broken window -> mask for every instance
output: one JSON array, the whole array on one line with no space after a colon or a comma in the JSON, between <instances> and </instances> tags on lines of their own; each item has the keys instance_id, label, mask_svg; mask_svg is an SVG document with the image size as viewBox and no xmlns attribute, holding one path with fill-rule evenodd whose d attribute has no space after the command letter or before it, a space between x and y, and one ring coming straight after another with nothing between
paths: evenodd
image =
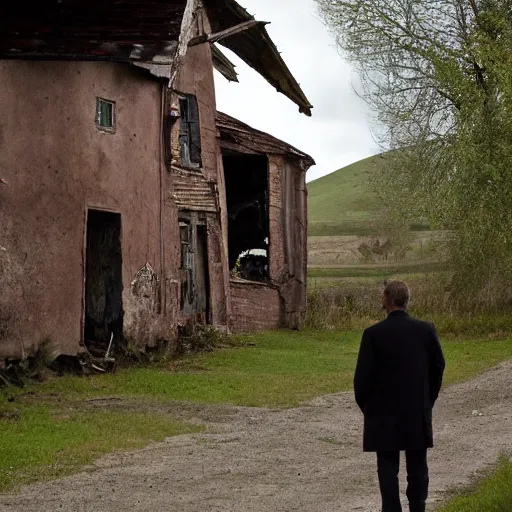
<instances>
[{"instance_id":1,"label":"broken window","mask_svg":"<svg viewBox=\"0 0 512 512\"><path fill-rule=\"evenodd\" d=\"M97 128L101 130L110 132L115 131L115 102L107 100L101 98L97 98L96 118L96 122Z\"/></svg>"},{"instance_id":2,"label":"broken window","mask_svg":"<svg viewBox=\"0 0 512 512\"><path fill-rule=\"evenodd\" d=\"M207 245L208 241L205 217L196 212L182 211L179 218L179 222L181 249L180 280L181 288L181 309L186 316L195 315L198 320L207 324L209 320L209 282Z\"/></svg>"},{"instance_id":3,"label":"broken window","mask_svg":"<svg viewBox=\"0 0 512 512\"><path fill-rule=\"evenodd\" d=\"M268 161L267 156L255 155L246 155L239 153L223 154L223 161L225 177L228 219L228 234L229 264L231 273L243 279L254 281L265 281L269 279L269 230Z\"/></svg>"},{"instance_id":4,"label":"broken window","mask_svg":"<svg viewBox=\"0 0 512 512\"><path fill-rule=\"evenodd\" d=\"M181 164L185 167L192 167L197 168L201 166L201 144L200 131L199 112L197 98L193 95L186 94L180 97L179 103L180 107L180 133L179 137Z\"/></svg>"}]
</instances>

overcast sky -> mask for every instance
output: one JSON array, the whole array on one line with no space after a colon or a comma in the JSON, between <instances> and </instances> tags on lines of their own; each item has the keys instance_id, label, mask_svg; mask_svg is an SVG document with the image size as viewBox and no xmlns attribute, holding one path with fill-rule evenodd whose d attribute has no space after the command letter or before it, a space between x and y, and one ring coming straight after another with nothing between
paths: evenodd
<instances>
[{"instance_id":1,"label":"overcast sky","mask_svg":"<svg viewBox=\"0 0 512 512\"><path fill-rule=\"evenodd\" d=\"M347 63L341 58L329 33L318 17L314 0L238 0L259 21L270 21L267 30L314 108L312 118L299 113L296 105L277 91L254 71L225 48L220 49L236 64L240 83L230 83L216 72L217 108L259 129L269 133L289 143L312 156L318 164L308 172L308 182L368 156L380 152L371 135L371 121L364 104L353 91L352 84L358 79Z\"/></svg>"}]
</instances>

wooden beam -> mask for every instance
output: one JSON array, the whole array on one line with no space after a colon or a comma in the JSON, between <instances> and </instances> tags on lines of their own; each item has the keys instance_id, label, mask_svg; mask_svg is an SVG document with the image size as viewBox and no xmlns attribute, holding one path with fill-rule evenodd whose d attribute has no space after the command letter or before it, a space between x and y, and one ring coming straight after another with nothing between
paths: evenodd
<instances>
[{"instance_id":1,"label":"wooden beam","mask_svg":"<svg viewBox=\"0 0 512 512\"><path fill-rule=\"evenodd\" d=\"M211 34L203 34L194 38L190 40L189 47L201 44L208 43L214 43L219 41L225 38L242 32L259 25L265 26L269 22L265 22L254 20L250 20L234 26L217 33Z\"/></svg>"},{"instance_id":2,"label":"wooden beam","mask_svg":"<svg viewBox=\"0 0 512 512\"><path fill-rule=\"evenodd\" d=\"M217 46L213 44L211 47L213 64L214 68L218 71L229 81L238 82L238 77L237 73L235 69L235 65L225 56Z\"/></svg>"}]
</instances>

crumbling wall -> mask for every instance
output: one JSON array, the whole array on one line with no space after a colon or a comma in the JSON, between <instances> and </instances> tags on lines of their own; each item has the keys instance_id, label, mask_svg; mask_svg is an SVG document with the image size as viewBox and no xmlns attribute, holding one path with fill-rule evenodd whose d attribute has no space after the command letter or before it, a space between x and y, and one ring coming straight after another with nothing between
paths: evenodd
<instances>
[{"instance_id":1,"label":"crumbling wall","mask_svg":"<svg viewBox=\"0 0 512 512\"><path fill-rule=\"evenodd\" d=\"M306 315L307 260L307 214L305 174L297 162L282 156L273 155L269 157L269 209L270 231L269 264L270 281L266 286L258 283L232 279L230 286L231 290L231 320L230 325L233 331L243 331L271 329L281 326L297 329L303 325Z\"/></svg>"},{"instance_id":2,"label":"crumbling wall","mask_svg":"<svg viewBox=\"0 0 512 512\"><path fill-rule=\"evenodd\" d=\"M161 334L167 327L163 317L151 305L132 296L131 284L140 270L148 261L157 274L161 273L161 249L160 200L161 84L126 65L94 62L42 62L13 60L0 62L0 112L0 174L7 183L0 192L0 244L5 250L1 255L0 286L3 304L17 309L7 328L10 334L0 341L0 358L27 356L45 338L49 338L58 352L73 355L82 350L84 283L86 208L102 209L120 213L122 226L123 298L125 333L141 344L152 343L157 331ZM95 121L97 97L116 102L116 132L112 134L98 130ZM140 328L141 313L146 307L152 310L147 317L152 329Z\"/></svg>"},{"instance_id":3,"label":"crumbling wall","mask_svg":"<svg viewBox=\"0 0 512 512\"><path fill-rule=\"evenodd\" d=\"M230 330L235 333L245 333L276 329L283 326L282 312L280 295L278 289L270 284L249 282L238 280L232 280L230 289L231 295Z\"/></svg>"},{"instance_id":4,"label":"crumbling wall","mask_svg":"<svg viewBox=\"0 0 512 512\"><path fill-rule=\"evenodd\" d=\"M297 329L303 325L306 319L307 307L307 192L305 178L305 172L296 161L285 159L281 168L283 235L283 245L284 263L281 292L284 306L284 322L287 327Z\"/></svg>"},{"instance_id":5,"label":"crumbling wall","mask_svg":"<svg viewBox=\"0 0 512 512\"><path fill-rule=\"evenodd\" d=\"M168 145L172 154L167 160L168 168L166 176L166 205L173 218L177 218L179 210L192 211L204 214L206 219L208 242L209 299L210 320L214 326L227 327L228 285L227 257L223 241L221 221L222 202L219 193L218 145L215 118L216 111L214 81L210 44L203 44L189 48L174 86L174 90L167 95L167 111L177 108L179 93L195 95L198 101L201 142L201 167L196 169L185 168L181 165L179 137L180 131L180 121L169 122L170 130ZM170 279L177 286L177 297L179 297L179 251L171 250L168 260L170 271ZM179 311L180 323L185 323L188 319ZM208 25L207 18L202 18L201 23Z\"/></svg>"}]
</instances>

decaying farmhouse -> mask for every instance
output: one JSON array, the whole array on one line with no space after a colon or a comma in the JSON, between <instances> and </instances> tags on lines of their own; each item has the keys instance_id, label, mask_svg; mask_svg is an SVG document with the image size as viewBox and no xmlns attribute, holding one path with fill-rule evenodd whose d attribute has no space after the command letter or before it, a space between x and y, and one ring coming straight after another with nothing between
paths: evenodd
<instances>
[{"instance_id":1,"label":"decaying farmhouse","mask_svg":"<svg viewBox=\"0 0 512 512\"><path fill-rule=\"evenodd\" d=\"M310 116L311 105L283 61L263 25L232 0L39 0L36 4L21 0L4 5L0 25L0 224L0 360L28 357L47 338L60 353L73 355L92 347L106 349L111 337L144 346L175 338L178 326L189 323L209 324L234 332L286 327L299 328L304 320L306 304L306 233L307 219L305 173L314 162L309 156L216 110L213 68L230 80L237 80L234 67L215 43L228 47Z\"/></svg>"}]
</instances>

